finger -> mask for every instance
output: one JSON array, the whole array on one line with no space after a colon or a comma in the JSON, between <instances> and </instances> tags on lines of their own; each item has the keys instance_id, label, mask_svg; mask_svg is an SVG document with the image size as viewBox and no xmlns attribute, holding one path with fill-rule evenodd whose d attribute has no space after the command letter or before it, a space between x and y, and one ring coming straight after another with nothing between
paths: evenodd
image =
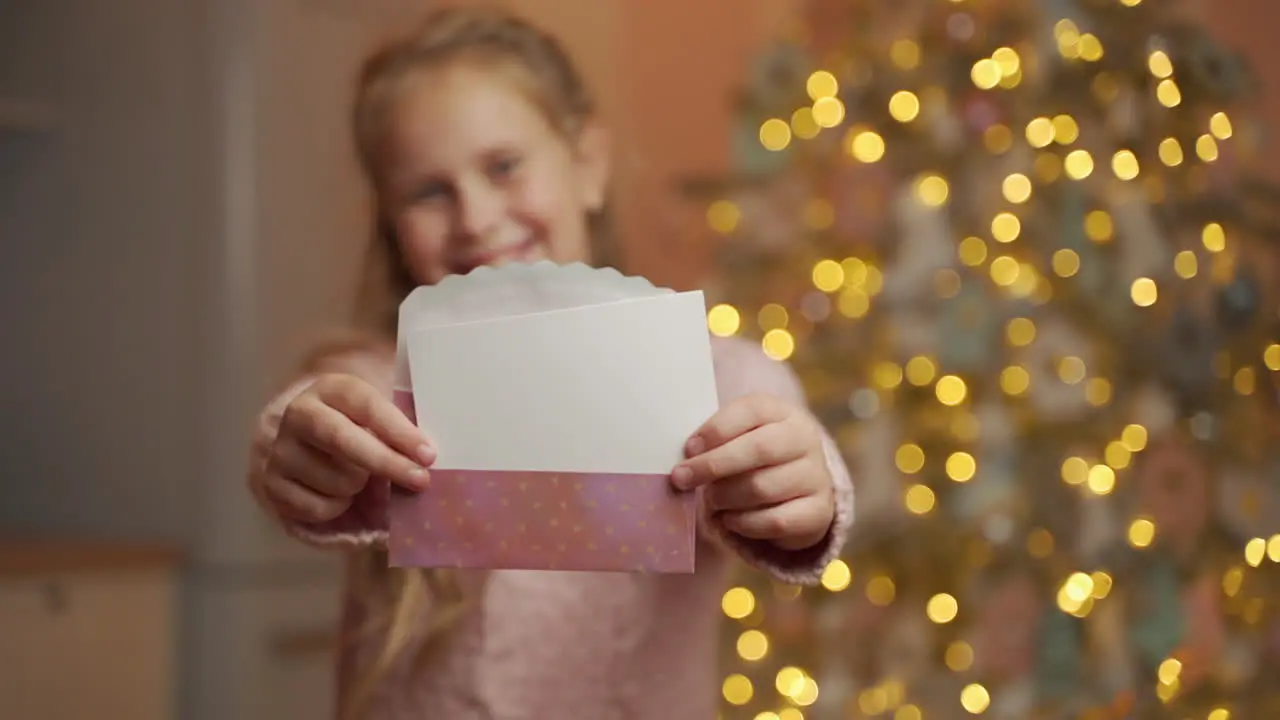
<instances>
[{"instance_id":1,"label":"finger","mask_svg":"<svg viewBox=\"0 0 1280 720\"><path fill-rule=\"evenodd\" d=\"M389 447L424 465L430 465L435 459L435 455L418 427L389 399L379 394L375 388L359 379L345 376L339 376L316 387L316 394L323 403L339 411L356 424L370 431Z\"/></svg>"},{"instance_id":2,"label":"finger","mask_svg":"<svg viewBox=\"0 0 1280 720\"><path fill-rule=\"evenodd\" d=\"M713 483L705 489L704 501L711 511L740 511L766 507L797 499L805 494L802 468L798 467L798 463L789 463L751 471Z\"/></svg>"},{"instance_id":3,"label":"finger","mask_svg":"<svg viewBox=\"0 0 1280 720\"><path fill-rule=\"evenodd\" d=\"M350 499L329 497L308 488L299 482L281 475L274 475L264 484L264 491L282 517L296 522L313 523L326 522L342 515L351 504Z\"/></svg>"},{"instance_id":4,"label":"finger","mask_svg":"<svg viewBox=\"0 0 1280 720\"><path fill-rule=\"evenodd\" d=\"M320 451L372 474L384 476L394 483L415 490L422 489L426 479L426 468L390 448L377 437L355 423L346 415L324 404L317 402L291 414L292 406L282 421L282 428L287 424L299 424L298 435Z\"/></svg>"},{"instance_id":5,"label":"finger","mask_svg":"<svg viewBox=\"0 0 1280 720\"><path fill-rule=\"evenodd\" d=\"M672 473L673 483L678 487L686 490L761 468L783 464L801 458L805 452L804 437L799 427L792 423L774 422L760 427L702 454L683 461Z\"/></svg>"},{"instance_id":6,"label":"finger","mask_svg":"<svg viewBox=\"0 0 1280 720\"><path fill-rule=\"evenodd\" d=\"M818 496L808 496L770 507L739 512L727 512L717 515L725 528L746 538L771 541L780 547L790 550L806 549L815 545L827 535L834 519L828 503Z\"/></svg>"},{"instance_id":7,"label":"finger","mask_svg":"<svg viewBox=\"0 0 1280 720\"><path fill-rule=\"evenodd\" d=\"M366 470L345 463L310 446L294 443L280 443L273 451L271 472L296 479L307 487L321 494L336 498L348 498L354 496L367 484L369 474Z\"/></svg>"},{"instance_id":8,"label":"finger","mask_svg":"<svg viewBox=\"0 0 1280 720\"><path fill-rule=\"evenodd\" d=\"M693 457L720 446L751 431L768 424L780 422L786 418L791 408L779 399L769 395L756 394L746 396L731 403L716 413L689 438L685 448L687 457Z\"/></svg>"}]
</instances>

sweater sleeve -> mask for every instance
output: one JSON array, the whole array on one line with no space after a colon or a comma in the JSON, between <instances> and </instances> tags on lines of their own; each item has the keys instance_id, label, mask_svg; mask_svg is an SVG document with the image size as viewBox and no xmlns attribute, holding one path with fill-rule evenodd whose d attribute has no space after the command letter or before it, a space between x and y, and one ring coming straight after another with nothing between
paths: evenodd
<instances>
[{"instance_id":1,"label":"sweater sleeve","mask_svg":"<svg viewBox=\"0 0 1280 720\"><path fill-rule=\"evenodd\" d=\"M827 565L841 553L853 521L853 487L849 471L834 441L824 429L822 436L822 445L834 492L835 517L827 536L814 547L797 551L785 550L769 542L745 538L726 530L700 502L700 531L712 542L735 553L751 566L766 572L783 582L804 585L816 585ZM797 378L787 365L770 359L754 347L741 340L715 340L715 358L717 381L722 406L752 393L766 393L807 408L805 396Z\"/></svg>"},{"instance_id":2,"label":"sweater sleeve","mask_svg":"<svg viewBox=\"0 0 1280 720\"><path fill-rule=\"evenodd\" d=\"M251 491L261 507L291 536L313 546L343 548L385 546L387 534L387 511L390 489L386 479L371 478L362 491L354 498L351 506L341 516L323 523L302 523L282 518L274 504L264 493L263 484L267 462L285 412L292 401L326 373L346 373L362 378L390 396L391 360L386 353L364 348L344 348L330 354L321 356L309 364L306 372L268 402L258 417L251 440L248 482Z\"/></svg>"}]
</instances>

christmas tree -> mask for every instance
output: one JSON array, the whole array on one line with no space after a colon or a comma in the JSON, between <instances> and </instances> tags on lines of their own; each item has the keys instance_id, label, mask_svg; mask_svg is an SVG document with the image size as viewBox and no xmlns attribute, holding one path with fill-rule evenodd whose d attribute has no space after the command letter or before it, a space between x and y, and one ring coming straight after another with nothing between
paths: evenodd
<instances>
[{"instance_id":1,"label":"christmas tree","mask_svg":"<svg viewBox=\"0 0 1280 720\"><path fill-rule=\"evenodd\" d=\"M721 261L708 320L713 333L754 337L771 357L793 364L818 414L839 440L857 479L857 523L846 557L828 567L821 590L768 586L749 573L723 598L727 627L724 718L1009 718L1280 717L1280 436L1276 194L1248 175L1248 158L1260 139L1249 119L1255 88L1243 63L1216 43L1171 0L812 0L796 30L763 53L741 95L734 176L688 182L719 239Z\"/></svg>"}]
</instances>

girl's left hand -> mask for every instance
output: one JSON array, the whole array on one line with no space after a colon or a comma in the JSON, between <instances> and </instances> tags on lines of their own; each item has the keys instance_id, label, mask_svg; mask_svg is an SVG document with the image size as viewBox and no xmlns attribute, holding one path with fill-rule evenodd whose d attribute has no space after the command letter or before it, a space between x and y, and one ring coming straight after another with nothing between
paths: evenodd
<instances>
[{"instance_id":1,"label":"girl's left hand","mask_svg":"<svg viewBox=\"0 0 1280 720\"><path fill-rule=\"evenodd\" d=\"M672 483L684 491L706 485L704 500L726 528L746 538L766 540L786 550L801 550L814 546L825 538L835 518L834 488L823 450L820 425L807 412L771 395L756 394L742 398L721 409L689 439L684 450L688 459L673 469Z\"/></svg>"}]
</instances>

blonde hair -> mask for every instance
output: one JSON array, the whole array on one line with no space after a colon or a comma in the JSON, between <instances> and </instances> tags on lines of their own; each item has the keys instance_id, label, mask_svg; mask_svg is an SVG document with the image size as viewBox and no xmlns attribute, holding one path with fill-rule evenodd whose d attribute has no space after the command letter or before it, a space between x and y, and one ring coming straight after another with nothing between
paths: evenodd
<instances>
[{"instance_id":1,"label":"blonde hair","mask_svg":"<svg viewBox=\"0 0 1280 720\"><path fill-rule=\"evenodd\" d=\"M407 81L423 71L465 61L506 73L568 143L575 142L596 112L594 101L572 61L556 39L521 18L497 8L450 8L432 12L414 31L380 49L365 62L359 76L352 119L358 159L375 193L382 191L378 184L388 120ZM404 570L387 568L385 554L370 552L352 562L352 586L358 601L373 612L361 614L375 621L348 641L362 642L369 633L381 636L381 650L368 668L362 668L357 687L340 687L344 717L357 717L381 682L416 643L419 647L414 663L420 662L432 643L465 609L464 597L454 575L444 570ZM366 262L366 271L357 308L357 323L385 339L395 337L398 305L417 284L400 254L389 222L375 209L374 233ZM594 263L607 264L612 257L606 212L588 217ZM432 619L424 630L418 618L427 611Z\"/></svg>"}]
</instances>

